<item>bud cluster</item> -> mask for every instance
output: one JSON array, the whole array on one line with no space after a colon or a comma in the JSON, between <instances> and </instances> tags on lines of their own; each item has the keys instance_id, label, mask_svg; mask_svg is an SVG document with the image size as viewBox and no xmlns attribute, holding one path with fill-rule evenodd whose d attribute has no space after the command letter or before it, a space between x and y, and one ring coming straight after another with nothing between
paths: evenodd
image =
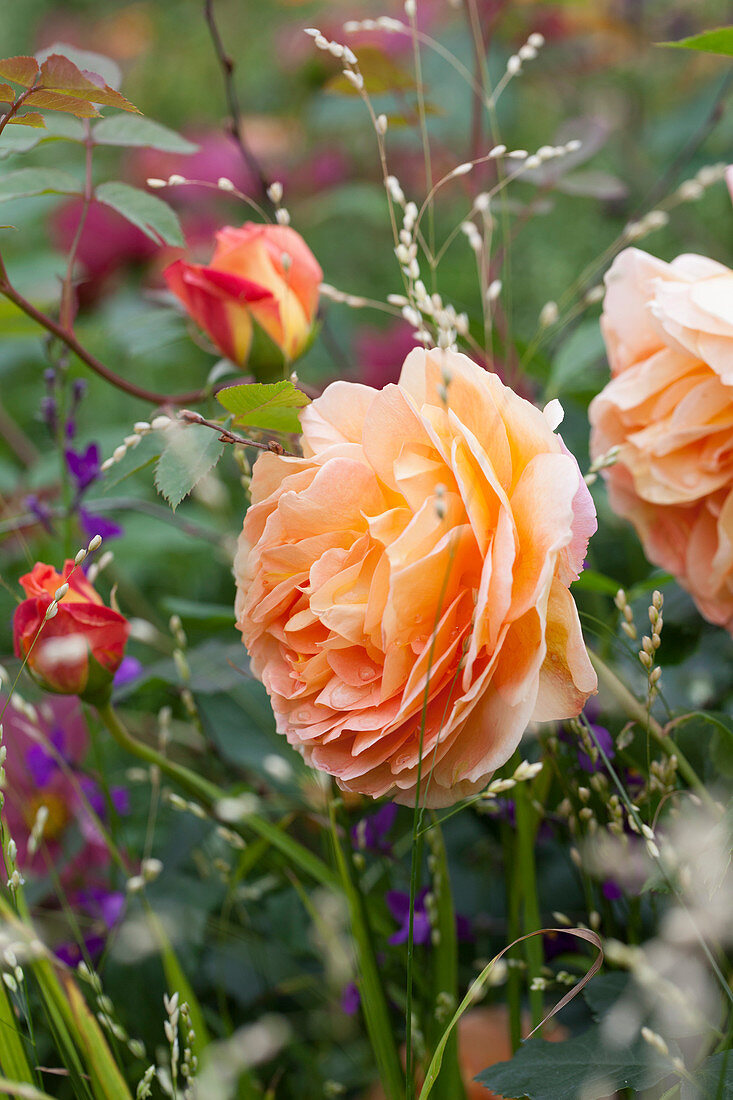
<instances>
[{"instance_id":1,"label":"bud cluster","mask_svg":"<svg viewBox=\"0 0 733 1100\"><path fill-rule=\"evenodd\" d=\"M116 447L112 455L101 464L101 469L104 473L125 457L128 450L137 447L143 437L152 431L165 430L174 422L172 418L166 415L159 415L151 421L139 421L134 424L132 433L124 438L123 442Z\"/></svg>"}]
</instances>

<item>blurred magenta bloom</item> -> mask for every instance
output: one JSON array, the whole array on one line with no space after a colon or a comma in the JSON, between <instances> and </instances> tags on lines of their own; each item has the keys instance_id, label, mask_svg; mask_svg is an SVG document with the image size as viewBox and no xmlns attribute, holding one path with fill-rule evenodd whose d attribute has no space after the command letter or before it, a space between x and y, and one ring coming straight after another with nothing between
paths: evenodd
<instances>
[{"instance_id":1,"label":"blurred magenta bloom","mask_svg":"<svg viewBox=\"0 0 733 1100\"><path fill-rule=\"evenodd\" d=\"M67 893L104 885L105 872L110 862L110 854L97 825L85 804L84 783L91 782L80 769L88 748L88 731L77 698L59 696L46 698L37 706L38 724L34 723L9 705L4 714L4 743L8 749L6 761L5 820L10 835L18 846L17 864L23 874L43 875L51 863ZM40 806L45 806L49 812L38 852L30 853L27 846ZM0 697L0 709L6 700Z\"/></svg>"},{"instance_id":2,"label":"blurred magenta bloom","mask_svg":"<svg viewBox=\"0 0 733 1100\"><path fill-rule=\"evenodd\" d=\"M398 383L402 366L409 352L420 345L413 335L413 328L406 321L396 320L383 330L365 325L358 333L355 340L355 357L359 365L359 372L356 380L380 390L389 383Z\"/></svg>"},{"instance_id":3,"label":"blurred magenta bloom","mask_svg":"<svg viewBox=\"0 0 733 1100\"><path fill-rule=\"evenodd\" d=\"M141 231L109 207L93 202L89 209L77 250L77 258L85 274L77 288L80 305L90 305L106 290L109 279L124 267L147 261L160 250L155 243ZM82 200L75 198L63 204L51 217L51 233L55 246L65 252L70 248L78 227L83 207Z\"/></svg>"}]
</instances>

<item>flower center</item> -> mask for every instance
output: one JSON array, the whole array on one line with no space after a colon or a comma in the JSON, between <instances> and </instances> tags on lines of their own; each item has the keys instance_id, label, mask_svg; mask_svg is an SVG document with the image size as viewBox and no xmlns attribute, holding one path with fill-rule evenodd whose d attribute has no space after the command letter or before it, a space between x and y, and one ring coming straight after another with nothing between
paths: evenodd
<instances>
[{"instance_id":1,"label":"flower center","mask_svg":"<svg viewBox=\"0 0 733 1100\"><path fill-rule=\"evenodd\" d=\"M56 840L61 836L70 820L70 814L65 801L61 796L48 792L36 794L28 800L24 816L29 829L33 829L39 809L43 806L47 808L48 814L43 831L43 839L47 841Z\"/></svg>"}]
</instances>

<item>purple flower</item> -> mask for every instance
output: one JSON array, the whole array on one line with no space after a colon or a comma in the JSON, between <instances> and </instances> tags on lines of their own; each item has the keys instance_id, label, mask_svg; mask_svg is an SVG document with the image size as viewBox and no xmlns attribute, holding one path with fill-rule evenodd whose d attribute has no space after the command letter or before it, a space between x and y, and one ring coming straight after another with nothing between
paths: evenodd
<instances>
[{"instance_id":1,"label":"purple flower","mask_svg":"<svg viewBox=\"0 0 733 1100\"><path fill-rule=\"evenodd\" d=\"M89 777L83 777L80 782L81 788L94 814L103 822L107 817L108 805L104 794L95 781ZM129 813L129 793L127 788L117 786L110 788L109 794L113 807L118 814L123 816Z\"/></svg>"},{"instance_id":2,"label":"purple flower","mask_svg":"<svg viewBox=\"0 0 733 1100\"><path fill-rule=\"evenodd\" d=\"M516 811L514 799L504 798L498 798L495 800L491 800L486 804L485 811L488 815L499 821L505 822L514 828L516 825Z\"/></svg>"},{"instance_id":3,"label":"purple flower","mask_svg":"<svg viewBox=\"0 0 733 1100\"><path fill-rule=\"evenodd\" d=\"M401 891L388 891L384 897L393 917L401 925L389 939L388 944L395 945L406 943L409 937L409 921L410 903L409 894ZM426 944L430 942L431 934L430 920L425 907L425 900L429 887L424 887L416 897L415 902L413 922L413 941L418 944ZM460 914L456 914L456 930L458 939L464 941L472 939L471 925L468 918Z\"/></svg>"},{"instance_id":4,"label":"purple flower","mask_svg":"<svg viewBox=\"0 0 733 1100\"><path fill-rule=\"evenodd\" d=\"M41 418L48 428L51 434L55 434L57 423L57 404L55 398L51 396L45 396L41 399L40 406L40 410Z\"/></svg>"},{"instance_id":5,"label":"purple flower","mask_svg":"<svg viewBox=\"0 0 733 1100\"><path fill-rule=\"evenodd\" d=\"M99 448L96 443L91 443L84 452L76 452L69 447L65 452L66 465L79 493L81 493L91 485L100 475L100 457Z\"/></svg>"},{"instance_id":6,"label":"purple flower","mask_svg":"<svg viewBox=\"0 0 733 1100\"><path fill-rule=\"evenodd\" d=\"M623 897L623 891L615 879L610 878L603 881L601 889L604 897L610 901L618 900Z\"/></svg>"},{"instance_id":7,"label":"purple flower","mask_svg":"<svg viewBox=\"0 0 733 1100\"><path fill-rule=\"evenodd\" d=\"M101 954L105 944L105 938L98 935L84 936L84 950L76 943L71 941L62 943L57 946L54 952L58 960L71 968L76 968L86 955L93 959L97 958Z\"/></svg>"},{"instance_id":8,"label":"purple flower","mask_svg":"<svg viewBox=\"0 0 733 1100\"><path fill-rule=\"evenodd\" d=\"M597 724L591 724L595 743L596 741L610 761L615 755L613 738L607 729ZM595 763L591 758L582 748L578 748L577 754L580 767L587 773L592 774L603 769L605 765L599 752Z\"/></svg>"},{"instance_id":9,"label":"purple flower","mask_svg":"<svg viewBox=\"0 0 733 1100\"><path fill-rule=\"evenodd\" d=\"M360 820L351 830L352 845L359 850L372 852L378 854L391 855L392 846L387 837L395 822L398 810L397 805L389 801L373 814Z\"/></svg>"},{"instance_id":10,"label":"purple flower","mask_svg":"<svg viewBox=\"0 0 733 1100\"><path fill-rule=\"evenodd\" d=\"M108 891L100 887L92 887L78 893L75 901L88 916L102 921L109 931L117 924L121 917L125 906L125 895L117 891Z\"/></svg>"},{"instance_id":11,"label":"purple flower","mask_svg":"<svg viewBox=\"0 0 733 1100\"><path fill-rule=\"evenodd\" d=\"M29 746L25 753L25 763L35 785L40 789L46 788L60 767L55 755L48 751L40 744L35 743ZM71 764L64 752L65 744L64 730L60 727L55 727L49 734L49 740L62 758Z\"/></svg>"},{"instance_id":12,"label":"purple flower","mask_svg":"<svg viewBox=\"0 0 733 1100\"><path fill-rule=\"evenodd\" d=\"M409 937L409 925L410 903L409 894L401 891L388 891L384 898L393 917L400 925L399 929L389 938L388 943L394 945L406 943ZM430 922L425 907L425 898L428 892L428 887L424 887L417 896L415 900L413 923L413 939L415 943L425 944L430 942Z\"/></svg>"},{"instance_id":13,"label":"purple flower","mask_svg":"<svg viewBox=\"0 0 733 1100\"><path fill-rule=\"evenodd\" d=\"M111 931L120 920L125 909L125 895L120 892L107 890L101 887L92 887L80 891L70 899L72 905L94 922L98 929L101 924L106 932ZM71 967L75 967L86 955L93 959L99 956L103 950L106 942L106 935L100 934L101 928L85 936L83 940L83 948L75 942L65 942L56 947L55 954L62 962Z\"/></svg>"},{"instance_id":14,"label":"purple flower","mask_svg":"<svg viewBox=\"0 0 733 1100\"><path fill-rule=\"evenodd\" d=\"M78 514L81 527L86 537L90 540L98 533L105 541L112 538L121 536L124 532L123 528L112 521L100 516L93 514L86 509L79 507Z\"/></svg>"},{"instance_id":15,"label":"purple flower","mask_svg":"<svg viewBox=\"0 0 733 1100\"><path fill-rule=\"evenodd\" d=\"M578 950L578 940L573 936L568 933L551 931L545 933L542 938L544 958L547 963L561 954L575 954Z\"/></svg>"},{"instance_id":16,"label":"purple flower","mask_svg":"<svg viewBox=\"0 0 733 1100\"><path fill-rule=\"evenodd\" d=\"M351 982L343 989L341 999L341 1008L343 1013L350 1016L354 1016L359 1009L361 997L357 985Z\"/></svg>"},{"instance_id":17,"label":"purple flower","mask_svg":"<svg viewBox=\"0 0 733 1100\"><path fill-rule=\"evenodd\" d=\"M28 509L49 533L53 534L53 529L51 521L52 515L51 510L34 494L30 494L24 498L24 504Z\"/></svg>"},{"instance_id":18,"label":"purple flower","mask_svg":"<svg viewBox=\"0 0 733 1100\"><path fill-rule=\"evenodd\" d=\"M129 655L123 658L114 677L113 685L116 689L137 679L143 670L143 665L136 657Z\"/></svg>"}]
</instances>

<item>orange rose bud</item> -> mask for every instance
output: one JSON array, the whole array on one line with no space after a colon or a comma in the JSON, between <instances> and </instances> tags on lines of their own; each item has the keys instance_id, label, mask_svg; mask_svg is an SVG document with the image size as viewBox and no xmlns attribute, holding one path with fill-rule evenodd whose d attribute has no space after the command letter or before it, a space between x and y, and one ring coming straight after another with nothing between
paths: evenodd
<instances>
[{"instance_id":1,"label":"orange rose bud","mask_svg":"<svg viewBox=\"0 0 733 1100\"><path fill-rule=\"evenodd\" d=\"M312 253L298 233L288 226L248 223L239 228L225 227L216 235L217 245L210 265L193 264L179 259L165 270L164 275L169 287L181 301L189 314L205 331L222 354L241 367L247 362L255 323L267 334L288 360L294 360L304 349L310 336L317 310L322 270Z\"/></svg>"},{"instance_id":2,"label":"orange rose bud","mask_svg":"<svg viewBox=\"0 0 733 1100\"><path fill-rule=\"evenodd\" d=\"M61 574L49 565L38 562L30 572L19 579L28 597L16 608L13 625L15 655L27 659L27 668L42 688L56 693L78 695L91 701L107 691L122 660L129 632L129 623L119 612L107 607L81 570L74 567L73 560L66 560ZM57 591L66 582L69 589L58 603L56 615L46 620L46 615Z\"/></svg>"}]
</instances>

